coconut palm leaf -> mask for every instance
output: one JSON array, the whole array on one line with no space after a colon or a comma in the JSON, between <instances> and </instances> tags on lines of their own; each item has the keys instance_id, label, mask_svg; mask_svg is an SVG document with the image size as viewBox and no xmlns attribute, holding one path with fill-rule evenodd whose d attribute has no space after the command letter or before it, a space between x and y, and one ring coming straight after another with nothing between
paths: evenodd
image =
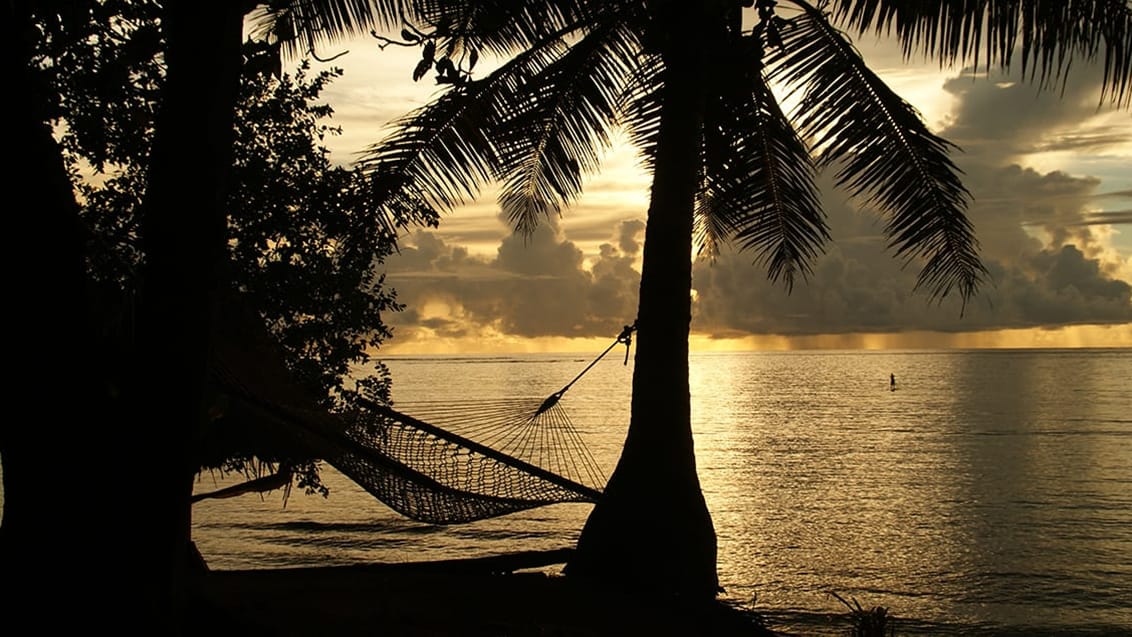
<instances>
[{"instance_id":1,"label":"coconut palm leaf","mask_svg":"<svg viewBox=\"0 0 1132 637\"><path fill-rule=\"evenodd\" d=\"M710 191L701 192L697 200L693 231L693 243L696 257L710 259L713 263L721 252L723 246L728 243L734 229L729 223L729 219L721 212L717 211L721 203Z\"/></svg>"},{"instance_id":2,"label":"coconut palm leaf","mask_svg":"<svg viewBox=\"0 0 1132 637\"><path fill-rule=\"evenodd\" d=\"M497 181L508 162L502 158L496 134L506 143L505 126L517 96L530 77L536 77L565 52L565 47L559 34L552 34L533 47L521 52L481 80L468 80L446 92L431 103L394 122L391 133L382 141L372 146L359 161L359 166L374 177L377 201L393 213L387 202L422 201L437 211L447 211L474 198L487 183Z\"/></svg>"},{"instance_id":3,"label":"coconut palm leaf","mask_svg":"<svg viewBox=\"0 0 1132 637\"><path fill-rule=\"evenodd\" d=\"M480 51L500 56L537 45L552 34L575 30L599 16L586 3L575 0L544 0L536 3L525 0L424 0L413 3L417 23L432 26L434 35L445 42L439 49L451 55L464 51Z\"/></svg>"},{"instance_id":4,"label":"coconut palm leaf","mask_svg":"<svg viewBox=\"0 0 1132 637\"><path fill-rule=\"evenodd\" d=\"M850 27L862 31L875 30L879 33L897 33L907 55L919 53L936 58L946 63L978 63L981 57L988 68L993 65L1008 67L1021 38L1020 54L1023 73L1047 86L1067 78L1074 57L1090 60L1102 57L1104 69L1104 98L1118 106L1132 105L1132 5L1123 0L834 0L834 11L837 19Z\"/></svg>"},{"instance_id":5,"label":"coconut palm leaf","mask_svg":"<svg viewBox=\"0 0 1132 637\"><path fill-rule=\"evenodd\" d=\"M804 10L782 30L783 46L775 51L768 62L774 68L773 77L804 93L797 112L803 134L812 137L819 155L819 166L838 165L836 180L852 193L879 207L886 215L885 231L897 256L909 261L924 259L916 288L928 290L932 298L941 299L956 289L965 303L988 274L978 257L973 229L965 214L969 195L947 153L955 146L931 133L914 108L889 89L867 66L843 34L834 29L817 8L799 1Z\"/></svg>"},{"instance_id":6,"label":"coconut palm leaf","mask_svg":"<svg viewBox=\"0 0 1132 637\"><path fill-rule=\"evenodd\" d=\"M621 126L640 156L643 167L651 173L654 166L655 150L659 133L664 69L660 56L642 53L638 58L636 67L619 98L618 110L621 114Z\"/></svg>"},{"instance_id":7,"label":"coconut palm leaf","mask_svg":"<svg viewBox=\"0 0 1132 637\"><path fill-rule=\"evenodd\" d=\"M609 132L617 122L616 101L634 53L633 33L616 20L605 20L610 26L580 22L565 25L520 51L482 80L466 80L432 103L395 122L392 133L372 148L359 164L376 179L381 203L396 202L401 210L419 200L438 210L448 210L470 200L489 182L503 182L501 204L517 230L528 234L537 226L539 217L556 212L582 190L582 172L597 169L601 150L609 145Z\"/></svg>"},{"instance_id":8,"label":"coconut palm leaf","mask_svg":"<svg viewBox=\"0 0 1132 637\"><path fill-rule=\"evenodd\" d=\"M574 199L582 191L582 176L598 169L602 151L610 146L610 134L617 122L617 99L632 69L631 64L636 43L633 33L615 22L598 26L572 45L566 53L520 86L493 135L498 148L503 191L500 197L501 206L516 230L528 234L534 230L541 216L561 213L561 207Z\"/></svg>"},{"instance_id":9,"label":"coconut palm leaf","mask_svg":"<svg viewBox=\"0 0 1132 637\"><path fill-rule=\"evenodd\" d=\"M359 166L374 179L377 201L389 210L389 201L417 199L438 210L448 210L473 198L494 173L495 148L483 123L490 119L491 92L498 89L498 84L490 78L480 81L467 82L464 86L447 92L434 101L393 123L393 132L377 145L372 146L359 161Z\"/></svg>"},{"instance_id":10,"label":"coconut palm leaf","mask_svg":"<svg viewBox=\"0 0 1132 637\"><path fill-rule=\"evenodd\" d=\"M400 24L409 4L401 0L275 0L258 6L247 16L250 35L255 39L278 43L285 55L292 58L314 51L321 45L332 44L347 38L366 34L375 29L388 29Z\"/></svg>"},{"instance_id":11,"label":"coconut palm leaf","mask_svg":"<svg viewBox=\"0 0 1132 637\"><path fill-rule=\"evenodd\" d=\"M815 170L809 151L783 113L762 72L761 48L753 38L736 38L734 49L726 57L728 68L716 70L717 86L705 112L704 137L704 180L697 208L697 237L709 250L730 238L735 240L741 249L753 251L771 279L792 289L797 275L808 276L812 262L830 237L814 183Z\"/></svg>"}]
</instances>

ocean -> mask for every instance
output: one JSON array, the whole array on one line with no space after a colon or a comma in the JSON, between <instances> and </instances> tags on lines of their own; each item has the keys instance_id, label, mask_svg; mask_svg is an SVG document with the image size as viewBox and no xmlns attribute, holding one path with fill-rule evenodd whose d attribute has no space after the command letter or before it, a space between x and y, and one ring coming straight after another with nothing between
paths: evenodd
<instances>
[{"instance_id":1,"label":"ocean","mask_svg":"<svg viewBox=\"0 0 1132 637\"><path fill-rule=\"evenodd\" d=\"M772 629L791 635L845 635L847 608L833 594L867 608L886 607L898 635L1132 635L1132 349L1069 349L1059 350L834 351L694 353L690 359L697 466L719 541L718 569L724 597L760 611ZM212 569L239 569L459 558L573 546L592 505L558 504L478 522L446 526L418 523L401 517L330 467L324 468L329 498L295 492L285 502L279 492L195 504L193 538ZM422 401L449 404L552 394L592 362L595 354L389 358L395 405L408 413ZM632 365L618 348L584 374L560 402L606 475L614 468L628 422ZM206 474L197 482L200 491L232 483Z\"/></svg>"}]
</instances>

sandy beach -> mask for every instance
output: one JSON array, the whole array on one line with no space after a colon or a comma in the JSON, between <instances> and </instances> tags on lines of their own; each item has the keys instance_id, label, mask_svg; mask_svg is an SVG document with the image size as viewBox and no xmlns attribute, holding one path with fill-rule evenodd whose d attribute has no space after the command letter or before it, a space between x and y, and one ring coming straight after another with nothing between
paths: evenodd
<instances>
[{"instance_id":1,"label":"sandy beach","mask_svg":"<svg viewBox=\"0 0 1132 637\"><path fill-rule=\"evenodd\" d=\"M773 634L759 626L758 615L722 602L688 605L669 599L648 598L623 591L598 590L554 573L554 569L507 572L493 567L492 558L478 560L229 571L210 570L201 574L193 591L191 616L195 628L280 637L318 635L322 637L365 635L391 635L413 637L452 635L483 636L617 636L632 635L712 636L764 636Z\"/></svg>"}]
</instances>

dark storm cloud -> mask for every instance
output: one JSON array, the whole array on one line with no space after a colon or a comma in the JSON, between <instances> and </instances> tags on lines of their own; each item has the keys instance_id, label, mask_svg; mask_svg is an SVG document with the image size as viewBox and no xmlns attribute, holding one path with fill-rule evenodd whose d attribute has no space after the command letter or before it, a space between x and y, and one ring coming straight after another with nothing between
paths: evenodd
<instances>
[{"instance_id":1,"label":"dark storm cloud","mask_svg":"<svg viewBox=\"0 0 1132 637\"><path fill-rule=\"evenodd\" d=\"M1078 177L1059 171L1044 173L1017 165L1018 153L1080 144L1080 138L1089 137L1090 144L1107 146L1128 141L1127 134L1090 135L1081 132L1081 124L1104 109L1097 109L1102 77L1096 69L1084 68L1070 77L1063 94L1037 90L1005 76L980 83L966 79L949 81L944 86L961 98L952 125L941 134L961 146L975 148L956 157L974 201L970 214L988 258L1005 258L1018 253L1020 245L1032 245L1033 237L1025 230L1039 228L1048 234L1046 240L1053 248L1072 244L1091 257L1101 252L1087 226L1097 225L1104 216L1097 216L1096 201L1101 198L1126 198L1122 192L1099 193L1100 179L1088 176ZM1118 213L1108 215L1109 223L1120 222L1127 217Z\"/></svg>"},{"instance_id":2,"label":"dark storm cloud","mask_svg":"<svg viewBox=\"0 0 1132 637\"><path fill-rule=\"evenodd\" d=\"M401 247L399 253L387 259L386 267L388 272L404 276L414 276L422 273L433 277L446 273L453 273L471 268L481 268L484 264L479 260L470 257L467 249L460 246L446 244L436 233L420 232L413 236L411 245Z\"/></svg>"},{"instance_id":3,"label":"dark storm cloud","mask_svg":"<svg viewBox=\"0 0 1132 637\"><path fill-rule=\"evenodd\" d=\"M960 158L960 162L967 170L965 182L975 198L969 212L986 258L1011 260L1025 248L1031 251L1040 245L1041 241L1027 232L1027 228L1044 230L1056 246L1070 241L1088 245L1093 240L1080 225L1090 208L1091 195L1100 182L1096 179L1074 177L1058 171L1043 174L1017 165L996 166L982 158Z\"/></svg>"},{"instance_id":4,"label":"dark storm cloud","mask_svg":"<svg viewBox=\"0 0 1132 637\"><path fill-rule=\"evenodd\" d=\"M562 226L563 232L567 234L570 240L578 244L593 244L608 241L610 237L610 218L630 218L640 215L640 211L624 211L611 209L600 215L592 215L585 217L578 217L567 212L563 219Z\"/></svg>"},{"instance_id":5,"label":"dark storm cloud","mask_svg":"<svg viewBox=\"0 0 1132 637\"><path fill-rule=\"evenodd\" d=\"M470 256L465 249L446 243L432 232L416 233L399 254L387 260L388 283L397 290L398 300L413 310L390 318L398 330L427 327L442 335L465 336L489 326L501 333L524 337L553 336L581 337L615 335L621 325L635 316L639 273L632 267L640 247L636 236L643 227L640 221L622 223L611 243L603 244L590 269L585 269L583 255L573 242L563 239L553 225L544 225L528 237L512 234L502 240L494 258ZM429 309L440 306L446 309L439 316Z\"/></svg>"},{"instance_id":6,"label":"dark storm cloud","mask_svg":"<svg viewBox=\"0 0 1132 637\"><path fill-rule=\"evenodd\" d=\"M1109 211L1090 213L1086 213L1080 221L1074 222L1078 225L1102 225L1125 224L1132 224L1132 210L1121 210L1119 211Z\"/></svg>"},{"instance_id":7,"label":"dark storm cloud","mask_svg":"<svg viewBox=\"0 0 1132 637\"><path fill-rule=\"evenodd\" d=\"M644 235L645 225L644 221L640 220L630 220L621 223L618 230L616 237L619 249L627 256L636 256L640 251L642 247L640 240Z\"/></svg>"},{"instance_id":8,"label":"dark storm cloud","mask_svg":"<svg viewBox=\"0 0 1132 637\"><path fill-rule=\"evenodd\" d=\"M858 209L823 178L822 190L834 241L814 264L813 276L789 293L767 280L765 272L752 265L753 255L726 253L713 263L697 263L694 274L697 298L693 328L719 337L752 334L796 335L931 330L947 332L1021 327L1132 322L1132 286L1113 277L1114 265L1101 260L1104 250L1088 228L1101 223L1127 223L1132 217L1128 210L1096 211L1095 200L1127 197L1125 192L1096 193L1100 180L1057 172L1042 173L1014 163L1022 155L1041 147L1106 146L1128 138L1099 129L1083 135L1072 127L1097 112L1097 76L1079 73L1068 85L1065 98L1000 78L976 79L968 75L947 82L944 88L960 98L951 126L941 134L967 150L954 157L975 200L967 213L974 224L984 260L993 278L960 316L961 302L953 297L937 303L913 292L919 263L904 267L887 252L878 216Z\"/></svg>"},{"instance_id":9,"label":"dark storm cloud","mask_svg":"<svg viewBox=\"0 0 1132 637\"><path fill-rule=\"evenodd\" d=\"M714 262L698 262L694 269L694 284L697 294L693 325L697 330L718 336L738 336L746 334L774 334L797 335L900 331L907 329L943 329L956 322L961 309L957 303L947 302L941 308L931 304L926 297L912 295L916 274L915 267L903 268L886 249L875 217L863 215L844 204L827 205L833 241L813 264L813 273L806 281L797 283L791 293L767 278L766 271L753 265L753 254L727 251Z\"/></svg>"},{"instance_id":10,"label":"dark storm cloud","mask_svg":"<svg viewBox=\"0 0 1132 637\"><path fill-rule=\"evenodd\" d=\"M1071 151L1077 152L1098 151L1129 142L1132 138L1123 130L1113 127L1098 127L1091 131L1077 134L1071 133L1062 134L1044 143L1037 144L1035 150L1042 152Z\"/></svg>"},{"instance_id":11,"label":"dark storm cloud","mask_svg":"<svg viewBox=\"0 0 1132 637\"><path fill-rule=\"evenodd\" d=\"M1073 77L1064 95L1038 91L1009 77L973 78L968 73L943 84L958 100L948 128L940 133L965 149L954 157L974 198L969 211L991 279L965 309L954 296L938 301L913 293L920 264L895 261L882 234L883 221L836 189L825 175L821 187L834 241L814 263L812 276L788 294L753 263L754 254L725 252L713 262L698 262L694 269L695 305L692 329L718 337L757 334L802 335L918 331L958 332L1007 328L1132 322L1132 287L1114 276L1114 267L1092 230L1099 223L1129 223L1132 213L1122 205L1132 191L1098 192L1101 180L1057 171L1043 172L1019 165L1025 155L1039 149L1100 148L1127 140L1123 134L1099 127L1083 130L1077 125L1097 113L1098 76L1084 72ZM422 329L433 335L470 338L490 332L520 337L557 336L610 336L635 316L640 273L635 269L645 229L642 220L624 221L611 236L608 217L577 218L566 215L526 237L511 235L499 240L500 225L479 231L485 238L495 232L496 253L489 257L473 255L456 241L426 231L416 235L388 263L389 281L408 310L390 318L398 331ZM605 241L587 263L578 245L596 238ZM1098 203L1115 203L1123 209L1100 211Z\"/></svg>"},{"instance_id":12,"label":"dark storm cloud","mask_svg":"<svg viewBox=\"0 0 1132 637\"><path fill-rule=\"evenodd\" d=\"M1132 285L1106 275L1098 260L1089 258L1074 245L1043 249L1037 242L1020 246L1014 258L985 259L993 280L968 304L961 319L962 304L955 297L936 302L923 295L912 293L918 269L914 264L904 268L885 251L880 236L873 241L839 241L835 241L815 263L813 276L787 294L781 285L770 283L764 271L753 265L750 254L726 252L715 263L698 263L693 274L698 295L693 324L697 330L718 336L761 334L801 335L926 330L949 332L1056 325L1122 323L1132 321ZM851 223L856 219L840 210L830 214Z\"/></svg>"},{"instance_id":13,"label":"dark storm cloud","mask_svg":"<svg viewBox=\"0 0 1132 637\"><path fill-rule=\"evenodd\" d=\"M1102 76L1096 69L1084 68L1070 76L1063 92L1038 89L1032 84L1022 81L1020 72L992 74L988 76L968 70L944 83L943 90L959 99L951 123L943 135L969 152L982 156L1005 159L1041 150L1057 150L1086 147L1094 149L1127 141L1127 133L1103 127L1082 130L1079 125L1101 111L1099 99Z\"/></svg>"},{"instance_id":14,"label":"dark storm cloud","mask_svg":"<svg viewBox=\"0 0 1132 637\"><path fill-rule=\"evenodd\" d=\"M994 261L989 265L996 282L995 288L986 295L991 306L976 304L971 319L980 325L1010 327L1054 326L1080 324L1118 324L1132 321L1132 287L1126 282L1108 277L1097 260L1089 258L1074 245L1066 245L1059 248L1044 249L1017 263L1009 264Z\"/></svg>"}]
</instances>

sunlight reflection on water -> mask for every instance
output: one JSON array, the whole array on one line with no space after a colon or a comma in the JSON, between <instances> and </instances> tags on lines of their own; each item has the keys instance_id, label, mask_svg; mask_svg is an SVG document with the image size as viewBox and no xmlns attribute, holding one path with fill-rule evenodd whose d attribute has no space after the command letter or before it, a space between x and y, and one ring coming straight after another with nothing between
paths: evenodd
<instances>
[{"instance_id":1,"label":"sunlight reflection on water","mask_svg":"<svg viewBox=\"0 0 1132 637\"><path fill-rule=\"evenodd\" d=\"M1003 351L937 352L822 352L694 354L692 360L693 414L700 476L719 538L719 573L729 598L750 602L792 634L843 634L845 626L830 624L831 616L845 610L829 592L891 609L903 634L1037 633L1039 627L1076 634L1132 634L1132 555L1132 350ZM466 525L430 526L402 519L330 469L331 498L293 495L284 510L278 495L200 502L194 510L194 539L213 568L245 568L450 558L572 546L589 512L589 505L557 505ZM390 360L397 404L553 393L590 362L589 356L537 356L474 358L405 358ZM612 470L627 427L631 367L611 356L572 388L562 403L608 475ZM896 375L898 391L889 391L889 373ZM214 487L206 476L200 489Z\"/></svg>"}]
</instances>

